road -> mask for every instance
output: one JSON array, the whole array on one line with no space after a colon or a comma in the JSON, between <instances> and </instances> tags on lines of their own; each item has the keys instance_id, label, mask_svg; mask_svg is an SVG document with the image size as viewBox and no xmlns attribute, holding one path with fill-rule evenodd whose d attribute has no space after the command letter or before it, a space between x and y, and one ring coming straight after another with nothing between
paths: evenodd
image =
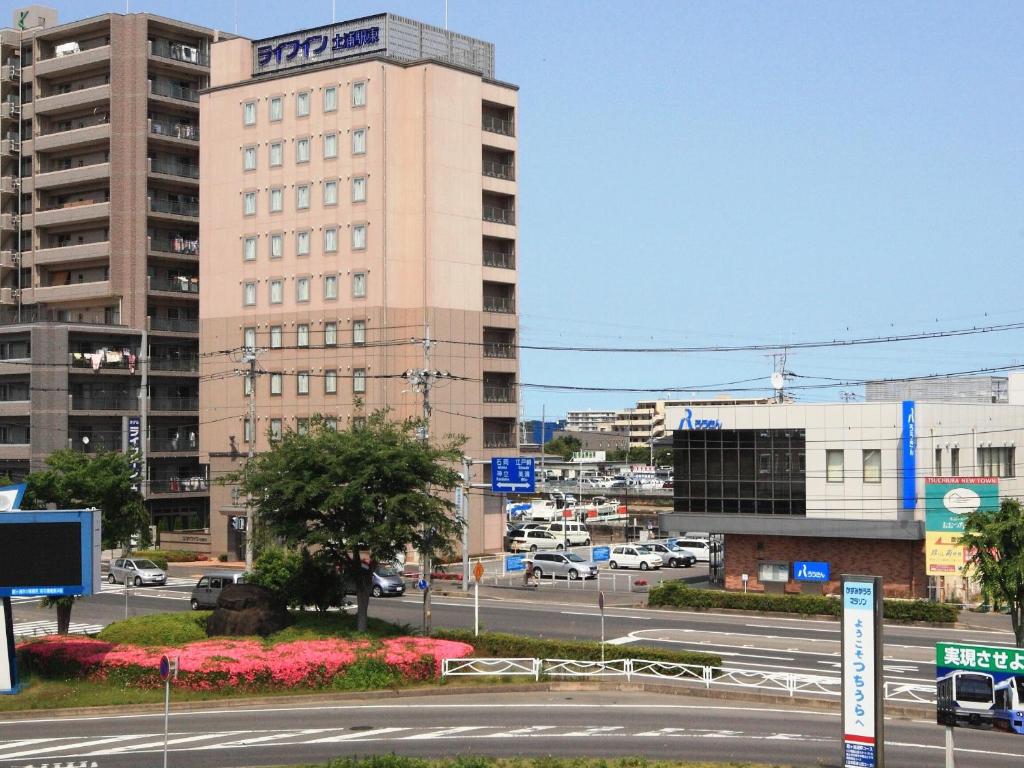
<instances>
[{"instance_id":1,"label":"road","mask_svg":"<svg viewBox=\"0 0 1024 768\"><path fill-rule=\"evenodd\" d=\"M719 654L728 666L835 675L839 670L839 624L829 620L736 614L684 612L627 607L606 608L606 639L615 644L641 644L683 650L698 650ZM592 593L556 592L548 586L540 590L512 589L490 590L490 597L481 600L481 625L489 630L559 638L600 639L600 616ZM1007 630L964 630L886 624L884 636L886 680L930 685L934 680L934 643L948 639L992 645L1013 645L1013 634ZM192 579L173 579L166 588L138 588L129 597L129 615L187 609ZM93 629L124 617L124 588L105 584L103 593L77 602L72 617L75 623ZM417 591L404 597L373 600L370 607L373 616L419 628L422 621L422 598ZM433 626L473 628L473 602L466 597L435 596L433 600ZM53 628L53 611L39 609L35 600L14 606L15 629L28 628L40 633ZM608 597L632 600L641 596L628 594Z\"/></svg>"},{"instance_id":2,"label":"road","mask_svg":"<svg viewBox=\"0 0 1024 768\"><path fill-rule=\"evenodd\" d=\"M733 760L820 767L838 765L840 725L838 715L796 708L761 706L748 709L739 703L638 692L541 692L508 694L436 695L391 701L372 700L290 706L282 702L239 710L215 704L201 711L171 714L169 765L197 768L226 768L326 760L331 757L385 753L437 757L461 754L534 756L539 755L612 757L642 755L652 759ZM89 768L129 768L158 764L163 742L163 714L126 714L0 721L0 767L5 768L36 768L57 763ZM916 768L942 764L943 729L932 722L888 720L886 733L887 767ZM994 732L960 731L956 733L958 765L973 768L1005 768L1020 766L1024 737Z\"/></svg>"}]
</instances>

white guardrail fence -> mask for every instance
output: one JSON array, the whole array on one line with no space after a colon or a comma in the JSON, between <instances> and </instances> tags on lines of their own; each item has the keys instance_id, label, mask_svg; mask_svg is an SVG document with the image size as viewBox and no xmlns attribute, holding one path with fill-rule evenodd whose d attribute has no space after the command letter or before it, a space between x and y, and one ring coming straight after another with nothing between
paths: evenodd
<instances>
[{"instance_id":1,"label":"white guardrail fence","mask_svg":"<svg viewBox=\"0 0 1024 768\"><path fill-rule=\"evenodd\" d=\"M516 658L460 658L442 660L442 677L475 676L508 676L531 677L535 680L545 677L577 678L624 678L628 682L638 679L651 679L661 681L681 681L701 685L706 688L740 688L787 695L816 695L839 698L841 691L841 679L837 677L723 667L714 667L626 658L603 661L586 661L559 659ZM935 705L935 686L893 681L885 681L885 700L890 702Z\"/></svg>"}]
</instances>

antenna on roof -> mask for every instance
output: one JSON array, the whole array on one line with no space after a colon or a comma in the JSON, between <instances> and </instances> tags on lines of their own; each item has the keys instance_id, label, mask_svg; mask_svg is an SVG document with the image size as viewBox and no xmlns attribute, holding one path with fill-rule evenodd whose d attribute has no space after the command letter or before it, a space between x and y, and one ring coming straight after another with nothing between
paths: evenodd
<instances>
[{"instance_id":1,"label":"antenna on roof","mask_svg":"<svg viewBox=\"0 0 1024 768\"><path fill-rule=\"evenodd\" d=\"M448 29L448 0L445 0L444 28L447 32Z\"/></svg>"}]
</instances>

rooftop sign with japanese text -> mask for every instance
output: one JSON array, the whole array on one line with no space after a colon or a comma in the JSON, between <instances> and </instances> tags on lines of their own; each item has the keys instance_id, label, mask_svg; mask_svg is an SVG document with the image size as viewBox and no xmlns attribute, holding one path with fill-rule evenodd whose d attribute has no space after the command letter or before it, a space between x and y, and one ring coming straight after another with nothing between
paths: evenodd
<instances>
[{"instance_id":1,"label":"rooftop sign with japanese text","mask_svg":"<svg viewBox=\"0 0 1024 768\"><path fill-rule=\"evenodd\" d=\"M253 75L272 73L317 63L334 61L360 55L382 52L386 50L386 15L383 14L259 40L253 42Z\"/></svg>"}]
</instances>

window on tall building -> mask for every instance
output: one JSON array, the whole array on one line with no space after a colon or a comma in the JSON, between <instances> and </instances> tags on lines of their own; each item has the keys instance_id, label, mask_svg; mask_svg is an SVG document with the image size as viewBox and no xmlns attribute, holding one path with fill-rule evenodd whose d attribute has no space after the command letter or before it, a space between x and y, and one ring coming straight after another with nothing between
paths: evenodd
<instances>
[{"instance_id":1,"label":"window on tall building","mask_svg":"<svg viewBox=\"0 0 1024 768\"><path fill-rule=\"evenodd\" d=\"M365 177L362 176L352 177L352 202L365 202L367 194L367 182Z\"/></svg>"},{"instance_id":2,"label":"window on tall building","mask_svg":"<svg viewBox=\"0 0 1024 768\"><path fill-rule=\"evenodd\" d=\"M256 102L251 101L243 103L243 119L244 125L248 126L255 125L256 121Z\"/></svg>"},{"instance_id":3,"label":"window on tall building","mask_svg":"<svg viewBox=\"0 0 1024 768\"><path fill-rule=\"evenodd\" d=\"M338 294L338 279L337 275L325 275L324 280L324 298L327 300L332 300L337 298Z\"/></svg>"},{"instance_id":4,"label":"window on tall building","mask_svg":"<svg viewBox=\"0 0 1024 768\"><path fill-rule=\"evenodd\" d=\"M243 434L243 442L248 443L253 441L254 434L253 423L247 418L244 419Z\"/></svg>"},{"instance_id":5,"label":"window on tall building","mask_svg":"<svg viewBox=\"0 0 1024 768\"><path fill-rule=\"evenodd\" d=\"M324 249L325 253L333 253L337 252L337 228L332 226L324 229Z\"/></svg>"},{"instance_id":6,"label":"window on tall building","mask_svg":"<svg viewBox=\"0 0 1024 768\"><path fill-rule=\"evenodd\" d=\"M305 348L309 346L309 324L299 324L297 327L297 347Z\"/></svg>"},{"instance_id":7,"label":"window on tall building","mask_svg":"<svg viewBox=\"0 0 1024 768\"><path fill-rule=\"evenodd\" d=\"M352 104L353 107L362 107L366 105L367 97L367 85L366 81L359 81L352 84L351 88Z\"/></svg>"},{"instance_id":8,"label":"window on tall building","mask_svg":"<svg viewBox=\"0 0 1024 768\"><path fill-rule=\"evenodd\" d=\"M826 481L832 483L840 483L844 481L844 451L840 449L834 450L826 450Z\"/></svg>"},{"instance_id":9,"label":"window on tall building","mask_svg":"<svg viewBox=\"0 0 1024 768\"><path fill-rule=\"evenodd\" d=\"M952 476L959 476L960 472L960 451L959 447L952 447L950 450L950 472Z\"/></svg>"},{"instance_id":10,"label":"window on tall building","mask_svg":"<svg viewBox=\"0 0 1024 768\"><path fill-rule=\"evenodd\" d=\"M337 157L337 133L329 133L324 135L324 159L332 159Z\"/></svg>"},{"instance_id":11,"label":"window on tall building","mask_svg":"<svg viewBox=\"0 0 1024 768\"><path fill-rule=\"evenodd\" d=\"M329 180L324 182L323 193L324 200L323 201L324 205L328 206L337 204L337 196L338 182L335 180Z\"/></svg>"},{"instance_id":12,"label":"window on tall building","mask_svg":"<svg viewBox=\"0 0 1024 768\"><path fill-rule=\"evenodd\" d=\"M272 167L282 166L283 162L283 143L279 141L270 143L269 148L269 165Z\"/></svg>"},{"instance_id":13,"label":"window on tall building","mask_svg":"<svg viewBox=\"0 0 1024 768\"><path fill-rule=\"evenodd\" d=\"M243 170L246 171L255 170L257 166L257 148L254 146L247 146L243 148Z\"/></svg>"},{"instance_id":14,"label":"window on tall building","mask_svg":"<svg viewBox=\"0 0 1024 768\"><path fill-rule=\"evenodd\" d=\"M306 277L300 277L296 279L296 298L298 302L308 302L310 298L310 278Z\"/></svg>"},{"instance_id":15,"label":"window on tall building","mask_svg":"<svg viewBox=\"0 0 1024 768\"><path fill-rule=\"evenodd\" d=\"M280 96L270 97L269 104L269 116L271 121L280 121L283 117L283 97Z\"/></svg>"},{"instance_id":16,"label":"window on tall building","mask_svg":"<svg viewBox=\"0 0 1024 768\"><path fill-rule=\"evenodd\" d=\"M281 348L282 346L282 327L278 325L270 327L270 347L274 349Z\"/></svg>"},{"instance_id":17,"label":"window on tall building","mask_svg":"<svg viewBox=\"0 0 1024 768\"><path fill-rule=\"evenodd\" d=\"M335 394L337 391L337 371L326 371L324 379L325 389L325 393L330 394Z\"/></svg>"},{"instance_id":18,"label":"window on tall building","mask_svg":"<svg viewBox=\"0 0 1024 768\"><path fill-rule=\"evenodd\" d=\"M334 112L337 108L337 90L336 86L329 86L324 88L324 112Z\"/></svg>"},{"instance_id":19,"label":"window on tall building","mask_svg":"<svg viewBox=\"0 0 1024 768\"><path fill-rule=\"evenodd\" d=\"M296 433L301 436L303 435L307 435L309 430L309 419L307 418L300 417L296 419Z\"/></svg>"},{"instance_id":20,"label":"window on tall building","mask_svg":"<svg viewBox=\"0 0 1024 768\"><path fill-rule=\"evenodd\" d=\"M990 477L1010 478L1015 477L1014 461L1015 457L1015 448L1003 446L994 447L989 446L977 448L979 476Z\"/></svg>"},{"instance_id":21,"label":"window on tall building","mask_svg":"<svg viewBox=\"0 0 1024 768\"><path fill-rule=\"evenodd\" d=\"M270 421L270 437L271 441L279 441L282 436L282 419L278 418L272 418Z\"/></svg>"},{"instance_id":22,"label":"window on tall building","mask_svg":"<svg viewBox=\"0 0 1024 768\"><path fill-rule=\"evenodd\" d=\"M362 128L352 130L352 155L361 155L366 153L366 129Z\"/></svg>"},{"instance_id":23,"label":"window on tall building","mask_svg":"<svg viewBox=\"0 0 1024 768\"><path fill-rule=\"evenodd\" d=\"M301 230L296 233L296 252L298 256L308 256L310 253L310 244L311 234L309 230Z\"/></svg>"},{"instance_id":24,"label":"window on tall building","mask_svg":"<svg viewBox=\"0 0 1024 768\"><path fill-rule=\"evenodd\" d=\"M327 417L324 421L325 428L333 431L337 431L337 417Z\"/></svg>"},{"instance_id":25,"label":"window on tall building","mask_svg":"<svg viewBox=\"0 0 1024 768\"><path fill-rule=\"evenodd\" d=\"M256 192L252 191L243 193L243 209L244 215L249 216L256 214Z\"/></svg>"},{"instance_id":26,"label":"window on tall building","mask_svg":"<svg viewBox=\"0 0 1024 768\"><path fill-rule=\"evenodd\" d=\"M353 392L358 394L366 392L366 370L361 368L353 370Z\"/></svg>"},{"instance_id":27,"label":"window on tall building","mask_svg":"<svg viewBox=\"0 0 1024 768\"><path fill-rule=\"evenodd\" d=\"M276 212L281 212L283 209L283 188L279 187L274 187L270 189L270 198L269 209L271 213Z\"/></svg>"},{"instance_id":28,"label":"window on tall building","mask_svg":"<svg viewBox=\"0 0 1024 768\"><path fill-rule=\"evenodd\" d=\"M256 304L256 295L257 291L256 282L245 282L243 286L243 302L245 306L252 306Z\"/></svg>"},{"instance_id":29,"label":"window on tall building","mask_svg":"<svg viewBox=\"0 0 1024 768\"><path fill-rule=\"evenodd\" d=\"M243 241L243 257L245 261L254 261L257 257L257 237L253 236L246 236Z\"/></svg>"},{"instance_id":30,"label":"window on tall building","mask_svg":"<svg viewBox=\"0 0 1024 768\"><path fill-rule=\"evenodd\" d=\"M275 259L283 258L283 235L279 233L270 234L270 258Z\"/></svg>"},{"instance_id":31,"label":"window on tall building","mask_svg":"<svg viewBox=\"0 0 1024 768\"><path fill-rule=\"evenodd\" d=\"M296 207L301 210L309 208L310 202L310 186L307 184L299 184L296 188Z\"/></svg>"},{"instance_id":32,"label":"window on tall building","mask_svg":"<svg viewBox=\"0 0 1024 768\"><path fill-rule=\"evenodd\" d=\"M283 301L283 281L279 279L271 280L269 286L269 295L271 304L281 304Z\"/></svg>"},{"instance_id":33,"label":"window on tall building","mask_svg":"<svg viewBox=\"0 0 1024 768\"><path fill-rule=\"evenodd\" d=\"M311 95L309 91L302 91L296 94L296 116L301 117L308 116L310 112L310 99Z\"/></svg>"},{"instance_id":34,"label":"window on tall building","mask_svg":"<svg viewBox=\"0 0 1024 768\"><path fill-rule=\"evenodd\" d=\"M352 250L364 250L367 246L367 228L365 224L356 224L352 226Z\"/></svg>"},{"instance_id":35,"label":"window on tall building","mask_svg":"<svg viewBox=\"0 0 1024 768\"><path fill-rule=\"evenodd\" d=\"M367 275L363 272L358 272L353 274L352 279L352 293L354 298L365 298L367 289Z\"/></svg>"},{"instance_id":36,"label":"window on tall building","mask_svg":"<svg viewBox=\"0 0 1024 768\"><path fill-rule=\"evenodd\" d=\"M309 395L309 372L305 371L301 371L297 373L297 395Z\"/></svg>"},{"instance_id":37,"label":"window on tall building","mask_svg":"<svg viewBox=\"0 0 1024 768\"><path fill-rule=\"evenodd\" d=\"M270 395L282 395L282 385L283 377L281 373L271 373L270 378Z\"/></svg>"},{"instance_id":38,"label":"window on tall building","mask_svg":"<svg viewBox=\"0 0 1024 768\"><path fill-rule=\"evenodd\" d=\"M881 452L879 449L865 449L862 451L863 473L863 483L881 483L882 475Z\"/></svg>"},{"instance_id":39,"label":"window on tall building","mask_svg":"<svg viewBox=\"0 0 1024 768\"><path fill-rule=\"evenodd\" d=\"M337 346L337 322L333 321L325 323L324 338L324 346Z\"/></svg>"},{"instance_id":40,"label":"window on tall building","mask_svg":"<svg viewBox=\"0 0 1024 768\"><path fill-rule=\"evenodd\" d=\"M939 447L934 449L934 459L933 474L936 476L942 476L942 467L943 449Z\"/></svg>"},{"instance_id":41,"label":"window on tall building","mask_svg":"<svg viewBox=\"0 0 1024 768\"><path fill-rule=\"evenodd\" d=\"M246 327L244 330L244 340L243 345L248 350L253 350L256 346L256 329L253 327Z\"/></svg>"},{"instance_id":42,"label":"window on tall building","mask_svg":"<svg viewBox=\"0 0 1024 768\"><path fill-rule=\"evenodd\" d=\"M296 140L296 163L304 163L309 161L310 157L310 139L304 137Z\"/></svg>"},{"instance_id":43,"label":"window on tall building","mask_svg":"<svg viewBox=\"0 0 1024 768\"><path fill-rule=\"evenodd\" d=\"M364 345L366 342L366 320L354 320L352 327L352 343L355 345Z\"/></svg>"}]
</instances>

